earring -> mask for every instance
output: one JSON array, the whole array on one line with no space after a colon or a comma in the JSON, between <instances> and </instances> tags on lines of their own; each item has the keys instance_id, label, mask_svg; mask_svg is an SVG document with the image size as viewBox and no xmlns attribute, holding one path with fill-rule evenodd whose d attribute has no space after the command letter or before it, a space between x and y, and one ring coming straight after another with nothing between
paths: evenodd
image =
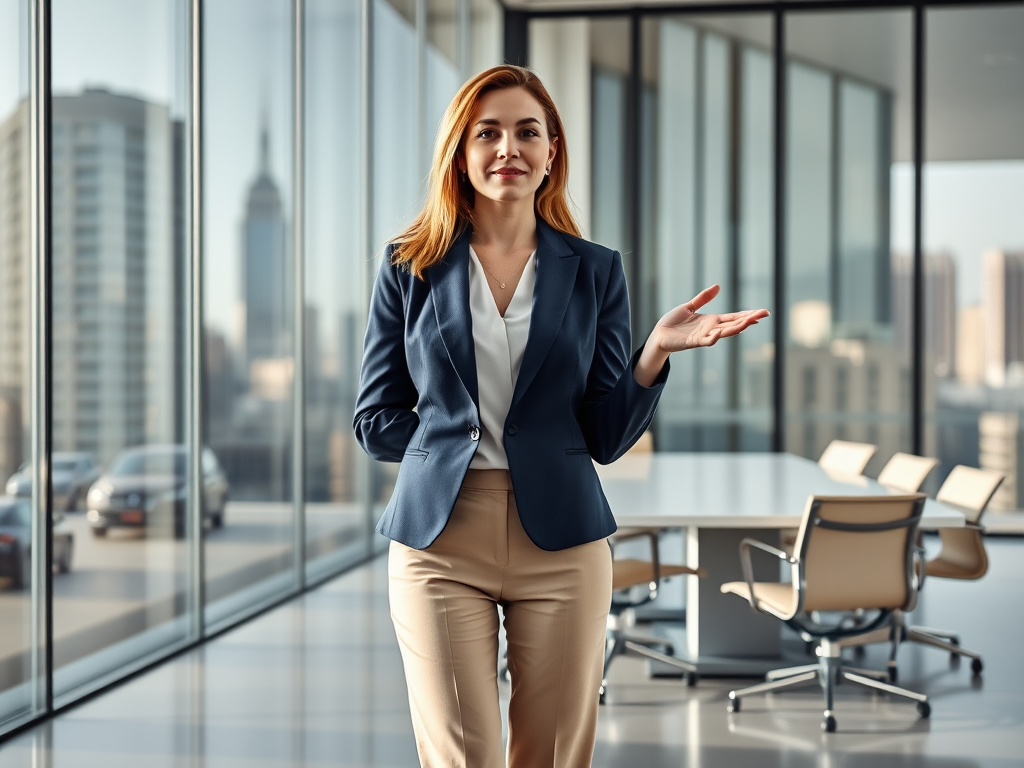
<instances>
[{"instance_id":1,"label":"earring","mask_svg":"<svg viewBox=\"0 0 1024 768\"><path fill-rule=\"evenodd\" d=\"M550 166L549 168L548 166L545 171L545 176L550 176L551 170Z\"/></svg>"}]
</instances>

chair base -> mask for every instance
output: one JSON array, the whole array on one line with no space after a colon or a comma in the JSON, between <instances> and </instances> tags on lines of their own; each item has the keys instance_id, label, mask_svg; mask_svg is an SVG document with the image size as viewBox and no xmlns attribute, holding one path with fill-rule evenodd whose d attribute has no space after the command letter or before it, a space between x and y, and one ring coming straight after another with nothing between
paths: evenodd
<instances>
[{"instance_id":1,"label":"chair base","mask_svg":"<svg viewBox=\"0 0 1024 768\"><path fill-rule=\"evenodd\" d=\"M819 683L826 699L821 728L827 732L835 732L837 725L834 710L834 687L845 680L871 689L907 698L916 702L919 715L923 718L930 717L930 705L926 696L882 681L878 677L885 677L886 673L855 669L843 665L840 656L842 648L840 643L822 638L816 650L820 661L816 664L777 670L768 673L766 682L730 692L727 710L731 713L740 712L742 698L753 695L774 692Z\"/></svg>"},{"instance_id":2,"label":"chair base","mask_svg":"<svg viewBox=\"0 0 1024 768\"><path fill-rule=\"evenodd\" d=\"M669 640L647 636L628 634L619 630L609 630L606 642L606 651L602 679L599 691L599 703L604 705L606 697L608 670L613 659L617 656L632 652L676 667L684 671L687 686L691 687L697 684L700 676L696 665L673 656L673 647ZM660 647L663 651L655 650Z\"/></svg>"},{"instance_id":3,"label":"chair base","mask_svg":"<svg viewBox=\"0 0 1024 768\"><path fill-rule=\"evenodd\" d=\"M957 634L942 630L917 626L907 626L905 614L896 610L891 617L891 627L859 636L838 641L841 648L858 648L865 645L883 642L890 642L890 653L887 668L889 680L895 682L898 677L896 657L901 643L912 642L944 650L950 653L952 662L958 662L961 657L971 658L971 667L973 675L980 675L984 667L981 655L975 652L960 646L960 640Z\"/></svg>"}]
</instances>

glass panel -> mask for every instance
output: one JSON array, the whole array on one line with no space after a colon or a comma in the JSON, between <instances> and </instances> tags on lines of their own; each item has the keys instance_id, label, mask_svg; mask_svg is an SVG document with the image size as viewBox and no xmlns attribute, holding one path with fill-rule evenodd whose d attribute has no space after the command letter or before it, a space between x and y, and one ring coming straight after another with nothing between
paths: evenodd
<instances>
[{"instance_id":1,"label":"glass panel","mask_svg":"<svg viewBox=\"0 0 1024 768\"><path fill-rule=\"evenodd\" d=\"M641 193L650 218L642 222L642 258L638 316L644 334L664 312L717 282L722 290L711 306L716 312L771 306L773 262L773 86L770 19L761 15L720 18L684 16L653 19L643 25L644 68L641 136L643 141ZM658 450L768 450L771 436L772 335L767 325L710 349L677 356L653 426Z\"/></svg>"},{"instance_id":2,"label":"glass panel","mask_svg":"<svg viewBox=\"0 0 1024 768\"><path fill-rule=\"evenodd\" d=\"M1004 7L929 11L927 17L926 164L924 168L923 246L926 300L926 414L925 451L943 461L934 478L939 482L956 463L992 469L1007 476L989 507L994 513L1024 508L1024 314L1024 220L1020 206L1024 178L1024 9Z\"/></svg>"},{"instance_id":3,"label":"glass panel","mask_svg":"<svg viewBox=\"0 0 1024 768\"><path fill-rule=\"evenodd\" d=\"M791 14L787 17L788 67L786 234L786 421L784 449L816 460L832 438L877 444L878 450L866 471L873 476L896 451L910 451L911 283L909 252L899 234L913 231L912 190L900 181L912 147L911 16L908 11L830 14Z\"/></svg>"},{"instance_id":4,"label":"glass panel","mask_svg":"<svg viewBox=\"0 0 1024 768\"><path fill-rule=\"evenodd\" d=\"M205 441L211 452L204 466L207 512L211 527L206 536L207 621L214 626L286 592L293 586L293 534L295 522L292 474L294 327L294 263L291 245L292 136L293 114L292 8L288 0L216 0L205 5L204 56L204 185Z\"/></svg>"},{"instance_id":5,"label":"glass panel","mask_svg":"<svg viewBox=\"0 0 1024 768\"><path fill-rule=\"evenodd\" d=\"M360 479L367 471L367 458L355 443L351 426L357 388L362 336L365 328L364 291L370 269L362 252L364 219L361 100L362 96L361 1L314 0L307 5L306 68L306 310L306 510L308 574L313 578L365 554L370 527L360 500Z\"/></svg>"},{"instance_id":6,"label":"glass panel","mask_svg":"<svg viewBox=\"0 0 1024 768\"><path fill-rule=\"evenodd\" d=\"M31 539L31 481L21 468L32 450L28 426L31 392L30 361L30 222L27 3L17 0L1 0L0 5L0 191L0 481L5 483L5 496L0 499L0 628L0 732L4 723L32 712L31 559Z\"/></svg>"},{"instance_id":7,"label":"glass panel","mask_svg":"<svg viewBox=\"0 0 1024 768\"><path fill-rule=\"evenodd\" d=\"M186 105L185 1L177 0L85 2L57 0L53 3L53 192L52 279L53 485L55 509L64 517L55 530L56 570L54 586L54 686L58 704L80 695L132 664L186 639L185 599L187 564L184 420L184 282L186 259L184 230Z\"/></svg>"},{"instance_id":8,"label":"glass panel","mask_svg":"<svg viewBox=\"0 0 1024 768\"><path fill-rule=\"evenodd\" d=\"M458 34L458 0L427 0L427 44L425 53L424 88L424 124L422 132L423 142L420 159L423 178L429 173L437 129L444 112L463 81L459 67Z\"/></svg>"},{"instance_id":9,"label":"glass panel","mask_svg":"<svg viewBox=\"0 0 1024 768\"><path fill-rule=\"evenodd\" d=\"M589 160L591 167L591 237L596 241L623 254L627 277L631 277L631 237L628 226L631 202L627 189L627 113L630 58L629 19L591 19L590 34L591 139Z\"/></svg>"},{"instance_id":10,"label":"glass panel","mask_svg":"<svg viewBox=\"0 0 1024 768\"><path fill-rule=\"evenodd\" d=\"M498 0L460 0L469 3L470 25L467 33L469 44L469 67L466 75L470 77L488 68L503 63L503 28L504 8Z\"/></svg>"}]
</instances>

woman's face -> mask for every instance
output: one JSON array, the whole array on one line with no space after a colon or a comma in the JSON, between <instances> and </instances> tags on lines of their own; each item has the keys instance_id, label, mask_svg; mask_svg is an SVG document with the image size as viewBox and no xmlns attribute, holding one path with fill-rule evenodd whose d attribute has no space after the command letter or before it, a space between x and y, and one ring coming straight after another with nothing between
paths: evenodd
<instances>
[{"instance_id":1,"label":"woman's face","mask_svg":"<svg viewBox=\"0 0 1024 768\"><path fill-rule=\"evenodd\" d=\"M513 202L528 199L531 203L556 153L557 138L549 137L540 103L524 88L514 87L490 91L480 98L464 139L463 154L459 161L460 171L466 173L476 193L496 202Z\"/></svg>"}]
</instances>

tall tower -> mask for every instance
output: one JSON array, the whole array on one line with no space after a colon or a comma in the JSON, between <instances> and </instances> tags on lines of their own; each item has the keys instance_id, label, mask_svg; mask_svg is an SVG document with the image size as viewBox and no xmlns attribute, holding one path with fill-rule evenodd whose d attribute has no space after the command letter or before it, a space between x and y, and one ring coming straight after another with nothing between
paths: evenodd
<instances>
[{"instance_id":1,"label":"tall tower","mask_svg":"<svg viewBox=\"0 0 1024 768\"><path fill-rule=\"evenodd\" d=\"M1024 377L1024 254L1012 254L998 249L986 252L984 259L984 292L983 311L985 315L985 373L987 382L993 386L1001 387L1006 385L1008 380L1016 381Z\"/></svg>"},{"instance_id":2,"label":"tall tower","mask_svg":"<svg viewBox=\"0 0 1024 768\"><path fill-rule=\"evenodd\" d=\"M244 341L244 377L249 381L254 361L286 358L291 353L290 332L290 316L292 281L286 258L286 229L280 192L270 172L269 134L265 122L261 129L258 173L249 190L242 236L242 295L245 306Z\"/></svg>"}]
</instances>

